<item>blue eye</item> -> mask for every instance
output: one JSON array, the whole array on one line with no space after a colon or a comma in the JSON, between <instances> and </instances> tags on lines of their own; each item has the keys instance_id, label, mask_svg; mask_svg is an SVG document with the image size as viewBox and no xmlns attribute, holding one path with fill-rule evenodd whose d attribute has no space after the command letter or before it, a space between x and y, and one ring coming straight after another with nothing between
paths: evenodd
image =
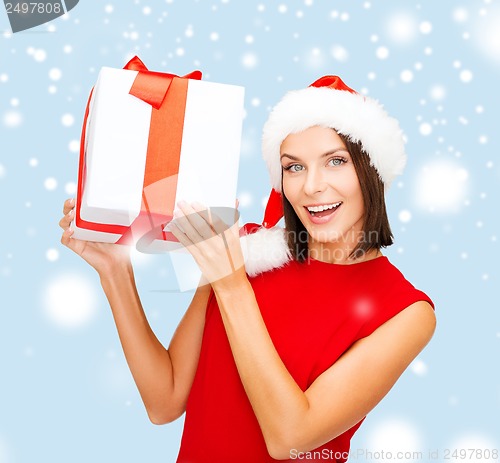
<instances>
[{"instance_id":1,"label":"blue eye","mask_svg":"<svg viewBox=\"0 0 500 463\"><path fill-rule=\"evenodd\" d=\"M347 162L347 159L342 157L334 157L336 158L332 158L327 162L334 167L339 167L343 164ZM286 167L282 166L285 171L289 171L295 173L301 172L305 167L299 164L292 164Z\"/></svg>"},{"instance_id":2,"label":"blue eye","mask_svg":"<svg viewBox=\"0 0 500 463\"><path fill-rule=\"evenodd\" d=\"M328 161L331 162L335 166L340 166L348 161L344 158L333 158Z\"/></svg>"},{"instance_id":3,"label":"blue eye","mask_svg":"<svg viewBox=\"0 0 500 463\"><path fill-rule=\"evenodd\" d=\"M291 165L286 167L282 167L284 168L284 170L293 172L297 172L299 171L292 168L297 167L301 167L301 168L303 167L298 164L293 164Z\"/></svg>"}]
</instances>

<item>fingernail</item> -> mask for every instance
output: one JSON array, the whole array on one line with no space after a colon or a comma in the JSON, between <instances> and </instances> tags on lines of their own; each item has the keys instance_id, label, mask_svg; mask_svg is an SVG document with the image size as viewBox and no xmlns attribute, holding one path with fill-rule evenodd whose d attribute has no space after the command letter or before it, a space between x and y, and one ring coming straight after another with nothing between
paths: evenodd
<instances>
[{"instance_id":1,"label":"fingernail","mask_svg":"<svg viewBox=\"0 0 500 463\"><path fill-rule=\"evenodd\" d=\"M70 200L70 204L73 205L75 204L75 198L73 198Z\"/></svg>"}]
</instances>

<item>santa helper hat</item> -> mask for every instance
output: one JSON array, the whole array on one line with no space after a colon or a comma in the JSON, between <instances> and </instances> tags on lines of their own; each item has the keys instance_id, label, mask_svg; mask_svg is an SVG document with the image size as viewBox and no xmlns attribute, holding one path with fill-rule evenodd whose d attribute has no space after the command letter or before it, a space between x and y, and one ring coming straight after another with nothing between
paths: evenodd
<instances>
[{"instance_id":1,"label":"santa helper hat","mask_svg":"<svg viewBox=\"0 0 500 463\"><path fill-rule=\"evenodd\" d=\"M250 277L282 266L292 258L287 242L284 229L276 225L283 216L283 206L281 190L282 169L280 159L280 145L289 134L298 133L312 126L319 126L334 129L355 143L360 142L363 149L369 156L371 165L375 168L383 182L386 192L395 177L401 174L406 163L406 156L404 148L404 136L396 119L389 116L380 103L373 99L359 94L348 86L337 76L323 76L307 88L288 92L274 108L263 128L262 152L269 171L272 189L266 208L262 225L246 224L240 232L246 270Z\"/></svg>"}]
</instances>

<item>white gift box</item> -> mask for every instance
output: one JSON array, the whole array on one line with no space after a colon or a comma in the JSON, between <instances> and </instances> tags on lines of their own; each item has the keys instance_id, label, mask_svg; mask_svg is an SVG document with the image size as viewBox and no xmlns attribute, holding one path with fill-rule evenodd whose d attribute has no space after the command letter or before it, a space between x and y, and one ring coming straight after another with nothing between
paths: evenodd
<instances>
[{"instance_id":1,"label":"white gift box","mask_svg":"<svg viewBox=\"0 0 500 463\"><path fill-rule=\"evenodd\" d=\"M115 243L122 237L121 231L131 226L140 214L145 191L143 187L146 173L148 146L150 142L150 128L153 112L157 110L148 103L129 93L140 71L104 67L100 72L90 101L82 159L85 175L80 170L77 200L77 220L71 225L75 231L73 237L84 240ZM175 186L175 198L171 198L172 205L182 199L189 202L197 201L209 207L235 207L242 125L244 110L244 87L188 79L180 149L178 174L174 177L161 180ZM180 243L163 240L150 241L147 252L158 252L179 249ZM167 216L173 211L163 211ZM165 133L172 128L165 127ZM141 236L134 236L135 242Z\"/></svg>"}]
</instances>

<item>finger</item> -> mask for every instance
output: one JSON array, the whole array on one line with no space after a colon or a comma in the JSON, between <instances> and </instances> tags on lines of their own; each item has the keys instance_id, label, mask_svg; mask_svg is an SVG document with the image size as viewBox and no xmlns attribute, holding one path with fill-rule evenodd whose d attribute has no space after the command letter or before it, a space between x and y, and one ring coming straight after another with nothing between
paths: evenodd
<instances>
[{"instance_id":1,"label":"finger","mask_svg":"<svg viewBox=\"0 0 500 463\"><path fill-rule=\"evenodd\" d=\"M217 212L216 213L217 208L210 208L209 213L209 222L213 228L215 232L219 235L223 234L229 227L227 223L221 218ZM223 208L221 212L224 212ZM221 210L219 207L219 211Z\"/></svg>"},{"instance_id":2,"label":"finger","mask_svg":"<svg viewBox=\"0 0 500 463\"><path fill-rule=\"evenodd\" d=\"M228 228L232 227L233 224L238 223L239 219L239 211L236 209L228 207L211 207L209 210L210 215L210 219L209 221L214 230L217 234L221 234L226 232Z\"/></svg>"},{"instance_id":3,"label":"finger","mask_svg":"<svg viewBox=\"0 0 500 463\"><path fill-rule=\"evenodd\" d=\"M61 243L67 247L78 255L82 255L87 245L87 242L83 240L73 238L74 230L70 228L63 232L61 239Z\"/></svg>"},{"instance_id":4,"label":"finger","mask_svg":"<svg viewBox=\"0 0 500 463\"><path fill-rule=\"evenodd\" d=\"M170 221L166 228L166 229L174 235L177 239L184 247L188 247L193 245L192 241L187 237L184 231L179 226L179 224L174 221Z\"/></svg>"},{"instance_id":5,"label":"finger","mask_svg":"<svg viewBox=\"0 0 500 463\"><path fill-rule=\"evenodd\" d=\"M213 231L207 221L208 217L206 207L198 203L195 205L196 209L191 205L183 201L178 203L179 210L182 215L177 218L181 227L192 242L196 243L209 238L214 235Z\"/></svg>"},{"instance_id":6,"label":"finger","mask_svg":"<svg viewBox=\"0 0 500 463\"><path fill-rule=\"evenodd\" d=\"M183 212L176 210L172 219L167 226L167 230L173 231L174 226L178 232L182 234L182 238L188 240L190 245L199 241L203 238L196 232L196 230L187 219ZM186 242L182 241L182 244L186 245Z\"/></svg>"},{"instance_id":7,"label":"finger","mask_svg":"<svg viewBox=\"0 0 500 463\"><path fill-rule=\"evenodd\" d=\"M70 243L71 239L72 234L73 236L74 230L67 228L63 233L61 239L61 243L66 246L70 248L72 247Z\"/></svg>"},{"instance_id":8,"label":"finger","mask_svg":"<svg viewBox=\"0 0 500 463\"><path fill-rule=\"evenodd\" d=\"M220 218L213 212L215 208L206 206L198 202L193 202L191 205L196 212L201 216L204 222L201 230L205 232L203 236L207 239L219 234L224 227L223 221L219 220Z\"/></svg>"},{"instance_id":9,"label":"finger","mask_svg":"<svg viewBox=\"0 0 500 463\"><path fill-rule=\"evenodd\" d=\"M208 215L207 217L203 216L211 228L213 233L211 237L216 236L222 237L224 240L224 235L235 223L237 224L239 220L239 210L228 207L211 207L207 209Z\"/></svg>"},{"instance_id":10,"label":"finger","mask_svg":"<svg viewBox=\"0 0 500 463\"><path fill-rule=\"evenodd\" d=\"M74 219L74 209L71 209L59 222L59 226L65 230L66 229L70 226L71 223Z\"/></svg>"},{"instance_id":11,"label":"finger","mask_svg":"<svg viewBox=\"0 0 500 463\"><path fill-rule=\"evenodd\" d=\"M75 204L75 198L69 198L71 199L67 199L64 203L63 210L63 214L66 215L70 210L74 208Z\"/></svg>"}]
</instances>

